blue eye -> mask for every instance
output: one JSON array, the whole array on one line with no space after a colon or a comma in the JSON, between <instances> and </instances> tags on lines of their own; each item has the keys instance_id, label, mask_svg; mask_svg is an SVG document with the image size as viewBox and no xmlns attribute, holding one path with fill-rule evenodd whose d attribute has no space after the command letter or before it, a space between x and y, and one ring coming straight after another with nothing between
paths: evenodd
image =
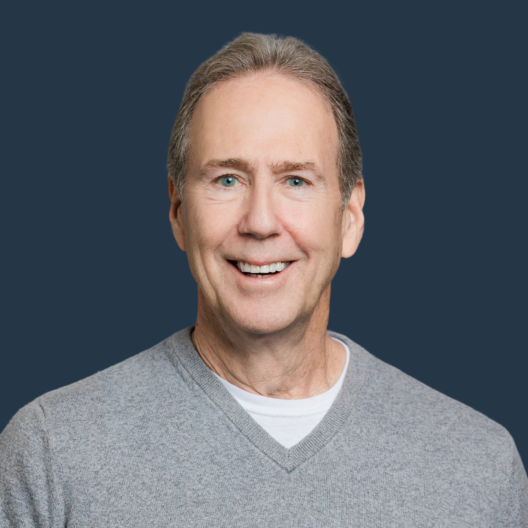
<instances>
[{"instance_id":1,"label":"blue eye","mask_svg":"<svg viewBox=\"0 0 528 528\"><path fill-rule=\"evenodd\" d=\"M237 181L235 177L231 176L225 176L220 178L220 184L225 187L232 187L236 185Z\"/></svg>"},{"instance_id":2,"label":"blue eye","mask_svg":"<svg viewBox=\"0 0 528 528\"><path fill-rule=\"evenodd\" d=\"M305 181L299 178L290 178L286 181L288 181L288 185L294 187L300 187L305 185Z\"/></svg>"}]
</instances>

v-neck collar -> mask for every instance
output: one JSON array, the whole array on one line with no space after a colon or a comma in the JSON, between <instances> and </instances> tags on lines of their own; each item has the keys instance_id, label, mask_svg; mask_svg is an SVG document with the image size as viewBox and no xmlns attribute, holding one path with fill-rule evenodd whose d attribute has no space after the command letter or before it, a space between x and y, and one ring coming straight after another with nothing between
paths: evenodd
<instances>
[{"instance_id":1,"label":"v-neck collar","mask_svg":"<svg viewBox=\"0 0 528 528\"><path fill-rule=\"evenodd\" d=\"M202 359L192 342L190 336L193 326L176 333L168 339L171 361L179 361L194 381L212 401L251 443L263 453L287 471L291 472L322 449L340 430L358 404L368 375L370 355L361 347L343 335L329 331L329 335L346 343L350 349L350 359L344 383L336 399L320 423L303 439L289 449L283 446L254 421L216 377Z\"/></svg>"}]
</instances>

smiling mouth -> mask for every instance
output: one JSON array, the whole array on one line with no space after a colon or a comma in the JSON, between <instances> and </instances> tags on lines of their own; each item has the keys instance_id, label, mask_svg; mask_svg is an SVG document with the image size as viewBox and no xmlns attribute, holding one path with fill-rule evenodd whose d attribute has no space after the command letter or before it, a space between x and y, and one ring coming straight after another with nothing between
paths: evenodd
<instances>
[{"instance_id":1,"label":"smiling mouth","mask_svg":"<svg viewBox=\"0 0 528 528\"><path fill-rule=\"evenodd\" d=\"M257 278L265 278L273 276L278 274L288 267L292 262L284 262L282 261L264 265L258 266L241 261L228 261L232 264L239 269L240 272L247 276Z\"/></svg>"}]
</instances>

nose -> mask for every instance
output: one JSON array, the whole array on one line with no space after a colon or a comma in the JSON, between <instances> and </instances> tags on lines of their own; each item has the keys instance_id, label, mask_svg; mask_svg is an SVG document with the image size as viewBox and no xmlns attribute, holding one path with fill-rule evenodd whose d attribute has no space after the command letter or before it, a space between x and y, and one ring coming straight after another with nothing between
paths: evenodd
<instances>
[{"instance_id":1,"label":"nose","mask_svg":"<svg viewBox=\"0 0 528 528\"><path fill-rule=\"evenodd\" d=\"M277 196L275 196L273 186L266 184L269 182L257 181L251 188L246 200L245 207L245 213L239 227L239 233L251 235L258 239L265 239L274 235L280 234L282 230L277 214L278 206Z\"/></svg>"}]
</instances>

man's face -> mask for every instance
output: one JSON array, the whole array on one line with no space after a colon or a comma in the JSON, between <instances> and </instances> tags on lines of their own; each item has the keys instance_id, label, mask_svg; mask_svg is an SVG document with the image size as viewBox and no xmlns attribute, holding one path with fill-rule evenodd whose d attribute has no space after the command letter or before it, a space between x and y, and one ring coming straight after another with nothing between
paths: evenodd
<instances>
[{"instance_id":1,"label":"man's face","mask_svg":"<svg viewBox=\"0 0 528 528\"><path fill-rule=\"evenodd\" d=\"M191 146L183 205L174 191L171 218L174 233L180 247L187 252L191 270L200 288L200 302L206 302L222 321L250 333L264 334L280 331L310 317L337 270L341 256L350 256L356 249L362 233L357 234L363 216L350 206L344 213L340 210L340 192L337 167L338 135L332 112L321 96L301 82L275 74L264 72L221 83L201 99L193 115L190 131Z\"/></svg>"}]
</instances>

